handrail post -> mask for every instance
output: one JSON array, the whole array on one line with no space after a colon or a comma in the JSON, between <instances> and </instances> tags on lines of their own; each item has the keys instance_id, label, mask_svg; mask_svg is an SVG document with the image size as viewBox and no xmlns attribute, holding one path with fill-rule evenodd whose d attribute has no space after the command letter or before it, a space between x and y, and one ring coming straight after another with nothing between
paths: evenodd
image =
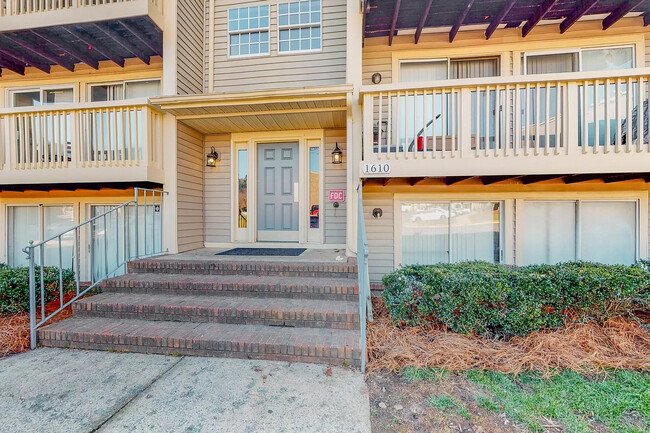
<instances>
[{"instance_id":1,"label":"handrail post","mask_svg":"<svg viewBox=\"0 0 650 433\"><path fill-rule=\"evenodd\" d=\"M134 218L135 220L134 225L135 257L136 259L139 258L139 243L138 220L138 204L139 196L138 198L139 188L136 187L134 191L135 197L135 203Z\"/></svg>"},{"instance_id":2,"label":"handrail post","mask_svg":"<svg viewBox=\"0 0 650 433\"><path fill-rule=\"evenodd\" d=\"M33 244L34 242L32 239L26 249L28 255L29 267L29 303L30 307L29 311L30 321L30 348L35 349L37 344L36 335L36 298L35 275L34 250Z\"/></svg>"}]
</instances>

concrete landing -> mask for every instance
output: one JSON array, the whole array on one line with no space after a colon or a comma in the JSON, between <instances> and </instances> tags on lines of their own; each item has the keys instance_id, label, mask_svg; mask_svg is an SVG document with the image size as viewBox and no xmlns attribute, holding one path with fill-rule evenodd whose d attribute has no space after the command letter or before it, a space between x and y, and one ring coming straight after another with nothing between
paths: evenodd
<instances>
[{"instance_id":1,"label":"concrete landing","mask_svg":"<svg viewBox=\"0 0 650 433\"><path fill-rule=\"evenodd\" d=\"M350 432L370 433L369 404L367 389L362 374L356 370L333 367L331 375L326 375L326 365L213 358L178 357L43 348L0 361L0 412L2 416L0 432L48 432L52 433L107 432L222 432L235 433L260 432L271 433Z\"/></svg>"}]
</instances>

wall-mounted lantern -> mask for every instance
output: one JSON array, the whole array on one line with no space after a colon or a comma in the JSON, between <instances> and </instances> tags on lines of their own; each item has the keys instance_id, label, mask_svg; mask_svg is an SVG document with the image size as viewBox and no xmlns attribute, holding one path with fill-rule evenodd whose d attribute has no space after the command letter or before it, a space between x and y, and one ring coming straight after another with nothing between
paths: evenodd
<instances>
[{"instance_id":1,"label":"wall-mounted lantern","mask_svg":"<svg viewBox=\"0 0 650 433\"><path fill-rule=\"evenodd\" d=\"M343 153L341 149L339 148L338 143L337 141L336 144L335 148L332 153L332 163L335 164L341 164L342 162L342 157Z\"/></svg>"},{"instance_id":2,"label":"wall-mounted lantern","mask_svg":"<svg viewBox=\"0 0 650 433\"><path fill-rule=\"evenodd\" d=\"M217 162L221 159L219 155L216 151L214 147L211 147L211 152L206 155L206 166L209 167L216 167Z\"/></svg>"},{"instance_id":3,"label":"wall-mounted lantern","mask_svg":"<svg viewBox=\"0 0 650 433\"><path fill-rule=\"evenodd\" d=\"M382 80L382 75L379 73L374 73L371 78L372 83L375 84L380 84Z\"/></svg>"}]
</instances>

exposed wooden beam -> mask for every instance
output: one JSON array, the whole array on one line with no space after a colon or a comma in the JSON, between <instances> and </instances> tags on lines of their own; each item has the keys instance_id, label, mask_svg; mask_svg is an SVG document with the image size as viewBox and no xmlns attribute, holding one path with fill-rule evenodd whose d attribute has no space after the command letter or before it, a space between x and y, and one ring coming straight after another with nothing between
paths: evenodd
<instances>
[{"instance_id":1,"label":"exposed wooden beam","mask_svg":"<svg viewBox=\"0 0 650 433\"><path fill-rule=\"evenodd\" d=\"M117 44L127 51L131 53L142 61L146 64L150 64L150 56L142 54L140 50L134 47L132 43L118 33L112 30L108 25L100 23L95 23L94 26Z\"/></svg>"},{"instance_id":2,"label":"exposed wooden beam","mask_svg":"<svg viewBox=\"0 0 650 433\"><path fill-rule=\"evenodd\" d=\"M453 42L462 24L473 4L475 0L466 0L465 8L463 8L449 34L449 43Z\"/></svg>"},{"instance_id":3,"label":"exposed wooden beam","mask_svg":"<svg viewBox=\"0 0 650 433\"><path fill-rule=\"evenodd\" d=\"M387 186L392 179L393 178L388 177L383 179L382 186Z\"/></svg>"},{"instance_id":4,"label":"exposed wooden beam","mask_svg":"<svg viewBox=\"0 0 650 433\"><path fill-rule=\"evenodd\" d=\"M25 65L5 57L0 57L0 67L2 67L10 70L20 75L25 75Z\"/></svg>"},{"instance_id":5,"label":"exposed wooden beam","mask_svg":"<svg viewBox=\"0 0 650 433\"><path fill-rule=\"evenodd\" d=\"M389 36L389 46L391 46L395 32L396 25L399 13L400 6L401 4L401 0L396 0L395 9L393 14Z\"/></svg>"},{"instance_id":6,"label":"exposed wooden beam","mask_svg":"<svg viewBox=\"0 0 650 433\"><path fill-rule=\"evenodd\" d=\"M0 41L5 43L1 45L7 44L7 43L19 46L31 53L39 57L41 57L49 61L53 64L56 64L72 72L74 71L74 62L59 56L55 55L26 42L22 39L18 39L14 37L5 34L0 36Z\"/></svg>"},{"instance_id":7,"label":"exposed wooden beam","mask_svg":"<svg viewBox=\"0 0 650 433\"><path fill-rule=\"evenodd\" d=\"M598 0L585 0L575 8L560 25L560 32L563 34L574 24L591 9L597 4Z\"/></svg>"},{"instance_id":8,"label":"exposed wooden beam","mask_svg":"<svg viewBox=\"0 0 650 433\"><path fill-rule=\"evenodd\" d=\"M56 47L71 57L78 60L78 61L86 64L96 70L99 68L99 62L87 54L79 50L72 47L70 43L64 43L58 42L50 35L46 33L42 30L31 30L30 32L34 35L42 39L52 45Z\"/></svg>"},{"instance_id":9,"label":"exposed wooden beam","mask_svg":"<svg viewBox=\"0 0 650 433\"><path fill-rule=\"evenodd\" d=\"M157 55L162 57L163 53L163 49L162 44L157 41L150 38L142 32L135 28L130 24L122 20L117 21L128 31L143 44L148 47L151 51L155 52Z\"/></svg>"},{"instance_id":10,"label":"exposed wooden beam","mask_svg":"<svg viewBox=\"0 0 650 433\"><path fill-rule=\"evenodd\" d=\"M505 175L495 175L493 176L483 176L482 175L481 180L484 185L489 185L493 184L507 180L511 180L519 178L521 176Z\"/></svg>"},{"instance_id":11,"label":"exposed wooden beam","mask_svg":"<svg viewBox=\"0 0 650 433\"><path fill-rule=\"evenodd\" d=\"M474 176L449 176L444 178L444 183L448 186L461 182L468 179L472 178Z\"/></svg>"},{"instance_id":12,"label":"exposed wooden beam","mask_svg":"<svg viewBox=\"0 0 650 433\"><path fill-rule=\"evenodd\" d=\"M6 46L2 46L0 49L0 54L21 63L30 65L46 73L50 73L51 68L50 65L44 62L32 55L26 55L25 53L21 53Z\"/></svg>"},{"instance_id":13,"label":"exposed wooden beam","mask_svg":"<svg viewBox=\"0 0 650 433\"><path fill-rule=\"evenodd\" d=\"M604 174L575 174L577 175L572 175L566 176L563 181L567 184L571 184L598 179L602 179L603 175Z\"/></svg>"},{"instance_id":14,"label":"exposed wooden beam","mask_svg":"<svg viewBox=\"0 0 650 433\"><path fill-rule=\"evenodd\" d=\"M646 26L650 25L650 12L646 12L643 16L643 20L644 26Z\"/></svg>"},{"instance_id":15,"label":"exposed wooden beam","mask_svg":"<svg viewBox=\"0 0 650 433\"><path fill-rule=\"evenodd\" d=\"M611 12L602 22L603 30L606 30L622 18L633 9L644 3L645 0L629 0L623 3Z\"/></svg>"},{"instance_id":16,"label":"exposed wooden beam","mask_svg":"<svg viewBox=\"0 0 650 433\"><path fill-rule=\"evenodd\" d=\"M425 177L412 177L414 178L410 178L409 181L410 186L414 186L422 182L428 178Z\"/></svg>"},{"instance_id":17,"label":"exposed wooden beam","mask_svg":"<svg viewBox=\"0 0 650 433\"><path fill-rule=\"evenodd\" d=\"M604 183L611 183L625 181L629 180L642 179L648 182L648 179L650 179L650 173L628 173L626 174L622 174L608 175L603 178Z\"/></svg>"},{"instance_id":18,"label":"exposed wooden beam","mask_svg":"<svg viewBox=\"0 0 650 433\"><path fill-rule=\"evenodd\" d=\"M102 43L98 41L90 39L77 28L73 31L69 29L64 27L64 28L68 33L77 38L85 44L91 47L103 56L109 59L115 63L119 66L123 68L125 64L125 60L122 57L115 55L111 49Z\"/></svg>"},{"instance_id":19,"label":"exposed wooden beam","mask_svg":"<svg viewBox=\"0 0 650 433\"><path fill-rule=\"evenodd\" d=\"M428 18L430 10L433 0L428 0L428 1L421 16L418 26L415 33L415 44L417 44L421 35L423 29L427 18Z\"/></svg>"},{"instance_id":20,"label":"exposed wooden beam","mask_svg":"<svg viewBox=\"0 0 650 433\"><path fill-rule=\"evenodd\" d=\"M505 17L515 4L518 0L508 0L502 7L495 16L490 24L486 30L485 35L487 41L493 34L501 23Z\"/></svg>"},{"instance_id":21,"label":"exposed wooden beam","mask_svg":"<svg viewBox=\"0 0 650 433\"><path fill-rule=\"evenodd\" d=\"M536 10L534 14L529 18L525 24L522 29L522 37L526 37L530 32L546 15L550 10L559 0L545 0Z\"/></svg>"},{"instance_id":22,"label":"exposed wooden beam","mask_svg":"<svg viewBox=\"0 0 650 433\"><path fill-rule=\"evenodd\" d=\"M521 177L522 183L525 184L530 184L544 181L548 180L561 178L565 176L563 175L559 175L555 174L557 175L529 175Z\"/></svg>"}]
</instances>

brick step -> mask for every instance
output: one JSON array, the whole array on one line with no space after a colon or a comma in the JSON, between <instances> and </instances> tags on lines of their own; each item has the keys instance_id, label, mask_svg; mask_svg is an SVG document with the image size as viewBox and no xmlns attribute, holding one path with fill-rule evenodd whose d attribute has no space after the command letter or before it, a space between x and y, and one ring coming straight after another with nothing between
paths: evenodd
<instances>
[{"instance_id":1,"label":"brick step","mask_svg":"<svg viewBox=\"0 0 650 433\"><path fill-rule=\"evenodd\" d=\"M322 363L341 365L346 362L352 365L360 365L359 331L351 330L304 328L290 328L255 325L128 320L103 318L74 317L39 329L38 335L41 345L49 347L63 347L83 349L112 350L146 353L226 357Z\"/></svg>"},{"instance_id":2,"label":"brick step","mask_svg":"<svg viewBox=\"0 0 650 433\"><path fill-rule=\"evenodd\" d=\"M155 273L133 273L106 280L102 283L103 291L108 292L118 292L163 294L249 296L275 298L328 299L358 301L358 289L356 279L340 278L292 277L247 275L200 275Z\"/></svg>"},{"instance_id":3,"label":"brick step","mask_svg":"<svg viewBox=\"0 0 650 433\"><path fill-rule=\"evenodd\" d=\"M137 319L155 321L178 321L199 323L206 322L276 326L329 328L344 329L358 329L359 325L358 303L350 301L241 297L144 294L116 293L103 293L73 303L73 315L83 317L104 317L118 319Z\"/></svg>"},{"instance_id":4,"label":"brick step","mask_svg":"<svg viewBox=\"0 0 650 433\"><path fill-rule=\"evenodd\" d=\"M313 262L293 262L264 260L266 261L224 259L218 260L176 260L168 259L162 258L152 258L129 262L128 267L129 273L159 273L221 275L238 275L287 276L329 278L344 278L357 279L357 267L355 259L350 259L345 263L327 262L323 263Z\"/></svg>"}]
</instances>

